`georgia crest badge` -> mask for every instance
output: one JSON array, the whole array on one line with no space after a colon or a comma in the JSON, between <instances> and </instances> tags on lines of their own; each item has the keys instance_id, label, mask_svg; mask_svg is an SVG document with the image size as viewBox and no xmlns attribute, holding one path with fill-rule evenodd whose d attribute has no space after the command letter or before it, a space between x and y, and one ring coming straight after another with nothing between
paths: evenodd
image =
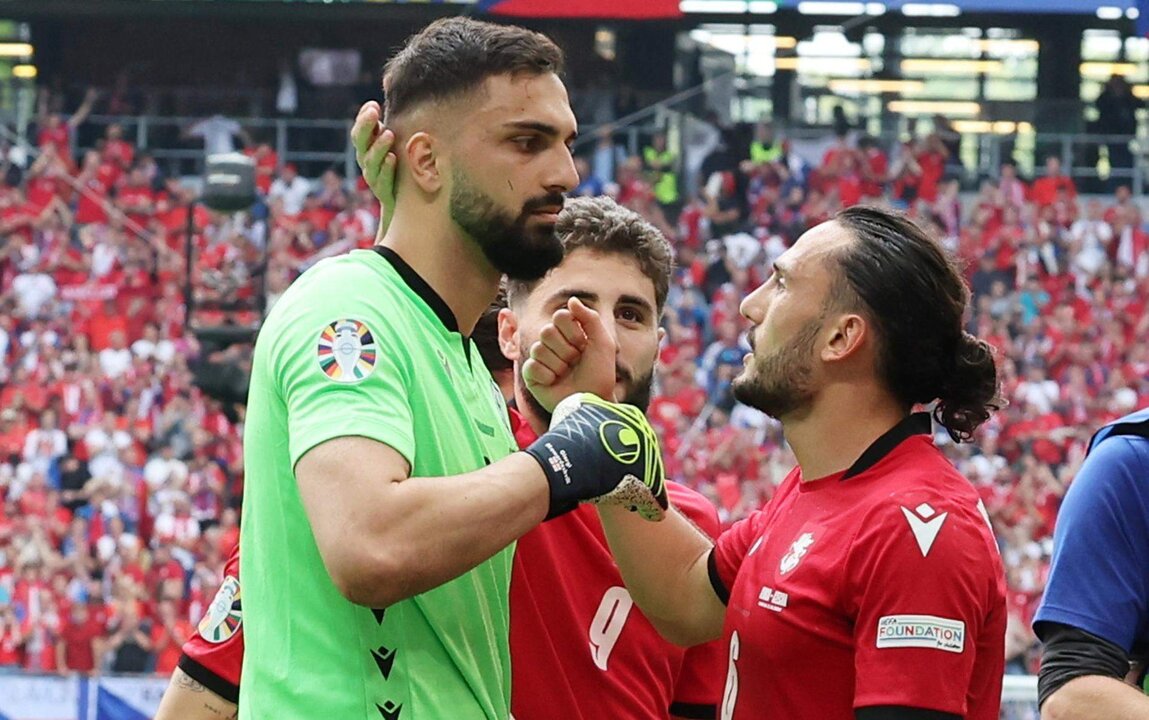
<instances>
[{"instance_id":1,"label":"georgia crest badge","mask_svg":"<svg viewBox=\"0 0 1149 720\"><path fill-rule=\"evenodd\" d=\"M780 564L780 570L782 574L786 574L794 570L812 545L815 539L813 532L805 532L798 537L792 544L788 553L782 557Z\"/></svg>"}]
</instances>

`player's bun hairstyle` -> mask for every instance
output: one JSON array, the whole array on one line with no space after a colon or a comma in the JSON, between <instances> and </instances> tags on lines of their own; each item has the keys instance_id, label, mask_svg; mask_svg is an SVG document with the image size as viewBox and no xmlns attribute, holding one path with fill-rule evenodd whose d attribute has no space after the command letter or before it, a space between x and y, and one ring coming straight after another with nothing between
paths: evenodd
<instances>
[{"instance_id":1,"label":"player's bun hairstyle","mask_svg":"<svg viewBox=\"0 0 1149 720\"><path fill-rule=\"evenodd\" d=\"M954 262L936 242L905 216L874 207L856 206L840 211L835 220L853 233L857 240L839 254L841 275L835 285L835 299L852 305L859 299L876 327L880 345L878 370L889 389L907 406L937 402L932 414L956 442L970 440L974 431L1002 406L993 351L987 343L963 331L963 317L970 295Z\"/></svg>"},{"instance_id":2,"label":"player's bun hairstyle","mask_svg":"<svg viewBox=\"0 0 1149 720\"><path fill-rule=\"evenodd\" d=\"M488 77L503 75L563 73L563 52L545 35L516 26L501 25L460 17L439 19L408 39L404 47L386 63L383 76L385 122L390 124L394 118L425 102L449 99L477 89Z\"/></svg>"},{"instance_id":3,"label":"player's bun hairstyle","mask_svg":"<svg viewBox=\"0 0 1149 720\"><path fill-rule=\"evenodd\" d=\"M667 298L674 261L673 249L666 237L653 225L636 212L622 206L607 196L573 198L566 200L556 225L556 235L562 244L564 257L582 247L606 254L620 254L632 258L654 285L656 310L661 313ZM509 280L507 284L507 294L512 304L528 294L537 283Z\"/></svg>"}]
</instances>

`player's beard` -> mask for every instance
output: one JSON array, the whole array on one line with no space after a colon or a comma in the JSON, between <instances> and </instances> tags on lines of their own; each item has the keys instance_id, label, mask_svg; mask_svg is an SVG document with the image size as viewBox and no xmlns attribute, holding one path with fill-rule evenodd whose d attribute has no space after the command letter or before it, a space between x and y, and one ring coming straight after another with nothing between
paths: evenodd
<instances>
[{"instance_id":1,"label":"player's beard","mask_svg":"<svg viewBox=\"0 0 1149 720\"><path fill-rule=\"evenodd\" d=\"M732 383L732 391L735 399L776 419L789 415L809 404L813 398L813 351L823 322L821 316L803 326L796 334L792 342L768 355L759 355L753 345L754 330L750 333L753 357L752 364L735 377Z\"/></svg>"},{"instance_id":2,"label":"player's beard","mask_svg":"<svg viewBox=\"0 0 1149 720\"><path fill-rule=\"evenodd\" d=\"M464 232L476 242L492 266L512 279L530 282L542 278L548 271L559 264L563 257L563 247L555 233L555 225L537 220L531 224L532 213L544 208L563 206L563 195L555 193L527 200L517 218L500 206L494 200L471 182L463 171L457 168L452 172L452 186L449 202L450 217Z\"/></svg>"},{"instance_id":3,"label":"player's beard","mask_svg":"<svg viewBox=\"0 0 1149 720\"><path fill-rule=\"evenodd\" d=\"M645 414L649 406L653 388L653 368L633 382L631 372L617 366L616 373L626 389L626 393L621 402L632 405L638 408ZM514 371L515 375L516 394L524 399L528 407L521 410L536 418L545 426L549 426L553 414L548 412L528 389L522 376L521 365L516 364Z\"/></svg>"}]
</instances>

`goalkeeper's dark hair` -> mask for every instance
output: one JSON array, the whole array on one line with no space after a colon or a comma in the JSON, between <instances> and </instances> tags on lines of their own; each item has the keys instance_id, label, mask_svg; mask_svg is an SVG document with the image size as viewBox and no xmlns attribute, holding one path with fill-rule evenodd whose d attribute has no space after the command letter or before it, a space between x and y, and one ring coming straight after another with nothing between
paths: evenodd
<instances>
[{"instance_id":1,"label":"goalkeeper's dark hair","mask_svg":"<svg viewBox=\"0 0 1149 720\"><path fill-rule=\"evenodd\" d=\"M843 210L834 218L856 238L836 254L840 272L836 273L830 301L838 307L861 310L875 327L879 345L877 371L889 390L907 407L936 402L932 414L956 442L969 440L978 426L1002 405L993 350L986 342L963 331L963 317L969 303L969 292L955 263L937 243L912 221L897 213L875 207L857 206Z\"/></svg>"},{"instance_id":2,"label":"goalkeeper's dark hair","mask_svg":"<svg viewBox=\"0 0 1149 720\"><path fill-rule=\"evenodd\" d=\"M385 124L392 126L397 117L424 103L452 99L478 89L487 78L500 75L540 75L548 73L562 74L564 60L562 51L554 42L540 33L515 26L490 23L462 17L450 17L437 20L409 38L403 48L386 63L383 76Z\"/></svg>"},{"instance_id":3,"label":"goalkeeper's dark hair","mask_svg":"<svg viewBox=\"0 0 1149 720\"><path fill-rule=\"evenodd\" d=\"M659 230L637 213L620 205L607 196L571 198L565 202L556 227L556 234L562 244L564 257L581 247L605 254L617 254L632 258L654 285L656 311L661 313L668 294L673 265L674 252L669 242ZM539 281L509 280L507 284L508 300L512 307L531 292Z\"/></svg>"}]
</instances>

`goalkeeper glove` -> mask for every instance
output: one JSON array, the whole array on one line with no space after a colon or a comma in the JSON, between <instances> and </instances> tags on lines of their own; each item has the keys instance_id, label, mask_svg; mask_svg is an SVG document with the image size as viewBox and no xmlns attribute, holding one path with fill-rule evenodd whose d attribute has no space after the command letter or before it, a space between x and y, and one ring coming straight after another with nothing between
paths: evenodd
<instances>
[{"instance_id":1,"label":"goalkeeper glove","mask_svg":"<svg viewBox=\"0 0 1149 720\"><path fill-rule=\"evenodd\" d=\"M649 520L661 520L668 505L660 447L656 436L642 412L633 406L608 402L590 393L570 395L555 408L549 430L524 451L540 462L550 486L550 519L575 508L579 502L585 501L625 506Z\"/></svg>"}]
</instances>

